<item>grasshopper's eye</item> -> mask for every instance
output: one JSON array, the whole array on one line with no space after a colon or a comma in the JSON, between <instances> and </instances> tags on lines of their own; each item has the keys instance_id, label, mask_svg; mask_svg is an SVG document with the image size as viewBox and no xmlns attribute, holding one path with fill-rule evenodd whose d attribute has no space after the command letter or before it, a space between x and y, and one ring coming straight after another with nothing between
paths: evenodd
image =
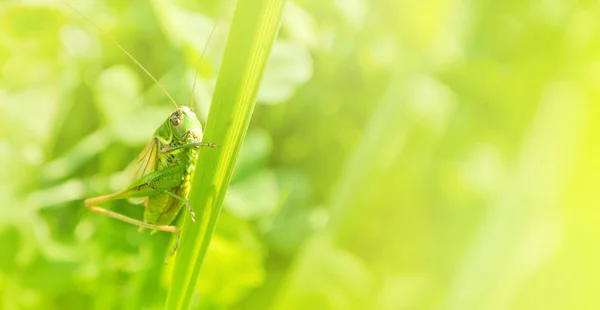
<instances>
[{"instance_id":1,"label":"grasshopper's eye","mask_svg":"<svg viewBox=\"0 0 600 310\"><path fill-rule=\"evenodd\" d=\"M171 122L172 126L178 126L181 122L182 121L178 118L176 117L172 117L174 118L171 118Z\"/></svg>"}]
</instances>

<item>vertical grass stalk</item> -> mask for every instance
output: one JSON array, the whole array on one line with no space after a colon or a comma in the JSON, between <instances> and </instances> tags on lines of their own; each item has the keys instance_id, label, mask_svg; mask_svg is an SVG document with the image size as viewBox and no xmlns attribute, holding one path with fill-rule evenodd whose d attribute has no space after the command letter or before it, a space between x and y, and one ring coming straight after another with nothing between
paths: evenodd
<instances>
[{"instance_id":1,"label":"vertical grass stalk","mask_svg":"<svg viewBox=\"0 0 600 310\"><path fill-rule=\"evenodd\" d=\"M176 258L165 309L185 309L189 308L199 273L220 213L224 197L231 178L235 162L244 138L254 107L257 94L266 63L279 28L284 0L239 0L234 15L220 73L217 82L205 130L204 141L216 143L218 147L211 149L201 149L195 179L193 180L190 201L197 214L197 223L191 223L188 217L184 223L181 243Z\"/></svg>"}]
</instances>

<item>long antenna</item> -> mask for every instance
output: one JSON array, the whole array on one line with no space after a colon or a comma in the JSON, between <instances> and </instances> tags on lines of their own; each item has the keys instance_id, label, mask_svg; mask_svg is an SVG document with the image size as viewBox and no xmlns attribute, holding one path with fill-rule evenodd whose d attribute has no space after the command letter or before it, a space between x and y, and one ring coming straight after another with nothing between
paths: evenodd
<instances>
[{"instance_id":1,"label":"long antenna","mask_svg":"<svg viewBox=\"0 0 600 310\"><path fill-rule=\"evenodd\" d=\"M219 22L219 18L213 26L209 35L206 41L202 51L198 62L196 66L196 71L194 77L194 79L191 91L190 104L190 108L192 108L193 110L194 104L194 100L195 88L200 67L202 61L205 53L208 47L210 41L217 26Z\"/></svg>"},{"instance_id":2,"label":"long antenna","mask_svg":"<svg viewBox=\"0 0 600 310\"><path fill-rule=\"evenodd\" d=\"M124 48L112 37L107 33L105 32L91 20L65 0L61 0L74 11L79 15L86 20L97 29L100 33L106 37L131 59L134 63L148 75L161 89L176 107L179 107L175 101L170 94L162 84L139 62Z\"/></svg>"}]
</instances>

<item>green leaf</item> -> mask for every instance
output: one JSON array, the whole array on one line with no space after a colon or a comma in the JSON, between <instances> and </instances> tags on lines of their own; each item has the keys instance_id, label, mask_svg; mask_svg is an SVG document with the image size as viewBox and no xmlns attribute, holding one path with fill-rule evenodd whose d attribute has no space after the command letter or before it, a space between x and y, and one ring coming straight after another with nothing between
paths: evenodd
<instances>
[{"instance_id":1,"label":"green leaf","mask_svg":"<svg viewBox=\"0 0 600 310\"><path fill-rule=\"evenodd\" d=\"M232 24L230 33L206 126L204 141L216 143L218 147L211 149L202 149L195 178L193 182L190 201L197 211L197 224L185 219L181 243L176 259L166 305L166 309L185 309L189 308L199 273L220 213L223 200L233 172L235 162L243 141L253 111L258 90L273 43L279 27L284 0L262 0L258 1L240 0L237 5Z\"/></svg>"}]
</instances>

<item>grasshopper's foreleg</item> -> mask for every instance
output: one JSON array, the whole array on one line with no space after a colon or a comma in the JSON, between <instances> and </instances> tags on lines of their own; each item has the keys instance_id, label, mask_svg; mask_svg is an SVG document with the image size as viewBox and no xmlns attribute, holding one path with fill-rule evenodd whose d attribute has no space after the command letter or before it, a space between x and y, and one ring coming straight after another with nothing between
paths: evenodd
<instances>
[{"instance_id":1,"label":"grasshopper's foreleg","mask_svg":"<svg viewBox=\"0 0 600 310\"><path fill-rule=\"evenodd\" d=\"M179 228L175 226L167 225L156 225L148 223L126 216L122 214L99 207L96 206L96 204L114 199L113 195L106 195L108 196L103 196L91 198L85 200L85 206L91 211L105 215L140 227L151 229L179 234Z\"/></svg>"},{"instance_id":2,"label":"grasshopper's foreleg","mask_svg":"<svg viewBox=\"0 0 600 310\"><path fill-rule=\"evenodd\" d=\"M178 149L196 147L203 147L201 146L213 148L217 145L211 142L210 143L200 142L191 142L193 143L189 143L171 147L165 147L161 149L162 154L163 153L168 153Z\"/></svg>"},{"instance_id":3,"label":"grasshopper's foreleg","mask_svg":"<svg viewBox=\"0 0 600 310\"><path fill-rule=\"evenodd\" d=\"M187 207L191 217L192 222L196 223L195 218L195 213L192 208L191 205L188 200L167 190L165 190L164 193L184 203Z\"/></svg>"}]
</instances>

